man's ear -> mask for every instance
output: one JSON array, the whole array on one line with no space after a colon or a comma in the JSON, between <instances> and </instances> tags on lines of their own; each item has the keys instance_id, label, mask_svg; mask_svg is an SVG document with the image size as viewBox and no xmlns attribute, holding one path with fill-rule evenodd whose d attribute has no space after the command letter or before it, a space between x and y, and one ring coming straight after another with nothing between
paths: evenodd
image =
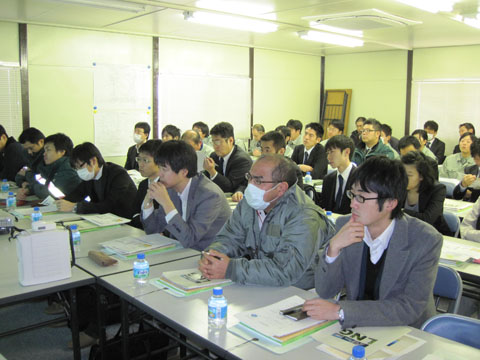
<instances>
[{"instance_id":1,"label":"man's ear","mask_svg":"<svg viewBox=\"0 0 480 360\"><path fill-rule=\"evenodd\" d=\"M184 168L185 169L181 169L179 172L180 175L186 177L188 177L188 170Z\"/></svg>"},{"instance_id":2,"label":"man's ear","mask_svg":"<svg viewBox=\"0 0 480 360\"><path fill-rule=\"evenodd\" d=\"M387 199L384 203L384 208L391 212L396 208L398 204L398 200L396 199Z\"/></svg>"}]
</instances>

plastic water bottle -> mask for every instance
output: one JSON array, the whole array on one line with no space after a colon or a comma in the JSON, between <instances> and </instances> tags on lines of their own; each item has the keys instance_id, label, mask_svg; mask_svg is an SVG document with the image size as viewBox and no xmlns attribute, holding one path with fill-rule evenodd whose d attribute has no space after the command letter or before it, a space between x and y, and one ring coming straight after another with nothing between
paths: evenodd
<instances>
[{"instance_id":1,"label":"plastic water bottle","mask_svg":"<svg viewBox=\"0 0 480 360\"><path fill-rule=\"evenodd\" d=\"M31 215L31 221L34 222L39 221L41 220L43 216L39 208L40 207L34 207L34 210L32 214Z\"/></svg>"},{"instance_id":2,"label":"plastic water bottle","mask_svg":"<svg viewBox=\"0 0 480 360\"><path fill-rule=\"evenodd\" d=\"M332 211L326 211L326 215L328 220L333 224L335 225L336 220L333 215Z\"/></svg>"},{"instance_id":3,"label":"plastic water bottle","mask_svg":"<svg viewBox=\"0 0 480 360\"><path fill-rule=\"evenodd\" d=\"M350 360L366 360L365 355L365 349L364 347L360 345L355 345L352 350L352 354L349 359Z\"/></svg>"},{"instance_id":4,"label":"plastic water bottle","mask_svg":"<svg viewBox=\"0 0 480 360\"><path fill-rule=\"evenodd\" d=\"M223 288L219 287L215 287L213 290L213 295L209 298L208 303L208 321L209 327L216 328L221 328L226 325L227 317L227 307L228 307L226 298L223 295Z\"/></svg>"},{"instance_id":5,"label":"plastic water bottle","mask_svg":"<svg viewBox=\"0 0 480 360\"><path fill-rule=\"evenodd\" d=\"M136 284L142 285L146 283L148 279L149 273L149 264L147 260L145 259L145 255L144 253L141 253L137 254L137 259L134 263L133 268L133 274Z\"/></svg>"},{"instance_id":6,"label":"plastic water bottle","mask_svg":"<svg viewBox=\"0 0 480 360\"><path fill-rule=\"evenodd\" d=\"M80 233L76 224L74 224L70 226L70 227L72 234L72 240L74 247L75 254L79 254L80 252L81 238Z\"/></svg>"},{"instance_id":7,"label":"plastic water bottle","mask_svg":"<svg viewBox=\"0 0 480 360\"><path fill-rule=\"evenodd\" d=\"M8 195L6 202L6 205L7 209L14 209L16 206L16 197L14 193L13 192L9 192Z\"/></svg>"},{"instance_id":8,"label":"plastic water bottle","mask_svg":"<svg viewBox=\"0 0 480 360\"><path fill-rule=\"evenodd\" d=\"M9 192L9 184L7 179L3 179L1 185L1 192L5 193L8 192Z\"/></svg>"},{"instance_id":9,"label":"plastic water bottle","mask_svg":"<svg viewBox=\"0 0 480 360\"><path fill-rule=\"evenodd\" d=\"M304 183L307 184L311 184L312 182L312 177L310 172L307 172L304 179Z\"/></svg>"}]
</instances>

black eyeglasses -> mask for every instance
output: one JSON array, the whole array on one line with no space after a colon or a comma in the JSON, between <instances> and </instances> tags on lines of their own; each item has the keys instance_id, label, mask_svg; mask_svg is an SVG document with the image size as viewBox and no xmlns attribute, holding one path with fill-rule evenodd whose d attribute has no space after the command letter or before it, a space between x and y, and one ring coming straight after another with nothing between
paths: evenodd
<instances>
[{"instance_id":1,"label":"black eyeglasses","mask_svg":"<svg viewBox=\"0 0 480 360\"><path fill-rule=\"evenodd\" d=\"M83 166L88 162L84 162L82 163L78 166L77 166L75 170L81 170L79 169L83 168Z\"/></svg>"},{"instance_id":2,"label":"black eyeglasses","mask_svg":"<svg viewBox=\"0 0 480 360\"><path fill-rule=\"evenodd\" d=\"M260 179L263 177L258 176L254 176L249 173L251 172L249 172L245 174L245 178L250 182L250 181L254 183L256 185L260 185L264 183L279 183L282 181L264 181Z\"/></svg>"},{"instance_id":3,"label":"black eyeglasses","mask_svg":"<svg viewBox=\"0 0 480 360\"><path fill-rule=\"evenodd\" d=\"M349 199L354 199L359 203L363 203L368 200L375 200L382 199L381 197L369 198L365 198L364 196L357 194L353 193L351 190L347 190L346 194Z\"/></svg>"}]
</instances>

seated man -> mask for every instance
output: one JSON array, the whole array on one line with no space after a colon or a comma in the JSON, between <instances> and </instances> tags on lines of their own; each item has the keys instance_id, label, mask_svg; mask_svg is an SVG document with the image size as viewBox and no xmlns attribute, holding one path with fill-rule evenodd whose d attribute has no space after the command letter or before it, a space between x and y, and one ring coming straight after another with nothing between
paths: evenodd
<instances>
[{"instance_id":1,"label":"seated man","mask_svg":"<svg viewBox=\"0 0 480 360\"><path fill-rule=\"evenodd\" d=\"M212 148L204 143L199 133L193 130L186 130L182 135L181 140L189 144L193 147L196 152L197 158L197 171L203 171L203 165L205 158L210 157L213 152L213 148Z\"/></svg>"},{"instance_id":2,"label":"seated man","mask_svg":"<svg viewBox=\"0 0 480 360\"><path fill-rule=\"evenodd\" d=\"M433 152L437 159L438 164L443 164L445 157L445 143L436 137L437 135L439 127L437 123L433 120L429 120L424 123L424 129L428 135L428 140L426 146Z\"/></svg>"},{"instance_id":3,"label":"seated man","mask_svg":"<svg viewBox=\"0 0 480 360\"><path fill-rule=\"evenodd\" d=\"M291 159L297 164L304 174L310 172L313 179L322 179L327 173L328 164L324 147L320 143L324 133L323 127L318 123L308 123L305 128L305 133L303 139L303 145L296 146L292 155Z\"/></svg>"},{"instance_id":4,"label":"seated man","mask_svg":"<svg viewBox=\"0 0 480 360\"><path fill-rule=\"evenodd\" d=\"M43 164L43 153L44 141L45 137L43 133L39 130L33 127L25 129L19 136L19 141L27 152L29 161L26 167L20 169L15 178L15 182L20 188L26 180L25 175L27 170L32 170L34 173L38 173L37 167L41 164Z\"/></svg>"},{"instance_id":5,"label":"seated man","mask_svg":"<svg viewBox=\"0 0 480 360\"><path fill-rule=\"evenodd\" d=\"M254 156L260 156L261 154L260 141L261 137L265 134L265 129L263 125L259 124L255 124L252 128L252 139L250 140L249 153L253 155Z\"/></svg>"},{"instance_id":6,"label":"seated man","mask_svg":"<svg viewBox=\"0 0 480 360\"><path fill-rule=\"evenodd\" d=\"M330 173L324 178L320 200L320 205L323 209L340 214L348 214L351 212L350 207L350 200L346 194L351 187L352 176L356 167L351 161L355 149L353 141L348 137L344 135L337 135L328 140L326 147L327 157L330 165L337 170Z\"/></svg>"},{"instance_id":7,"label":"seated man","mask_svg":"<svg viewBox=\"0 0 480 360\"><path fill-rule=\"evenodd\" d=\"M363 125L366 120L366 118L364 117L358 117L355 121L356 130L353 131L350 136L355 145L355 147L358 147L361 143L361 139L363 127Z\"/></svg>"},{"instance_id":8,"label":"seated man","mask_svg":"<svg viewBox=\"0 0 480 360\"><path fill-rule=\"evenodd\" d=\"M279 132L284 136L286 145L285 147L285 151L284 156L290 158L293 153L293 148L289 146L288 145L289 142L291 137L291 129L286 126L280 125L275 128L275 131Z\"/></svg>"},{"instance_id":9,"label":"seated man","mask_svg":"<svg viewBox=\"0 0 480 360\"><path fill-rule=\"evenodd\" d=\"M166 125L162 130L162 141L167 142L165 141L175 140L179 140L181 132L180 129L173 125Z\"/></svg>"},{"instance_id":10,"label":"seated man","mask_svg":"<svg viewBox=\"0 0 480 360\"><path fill-rule=\"evenodd\" d=\"M358 166L360 165L369 158L374 156L381 155L387 156L388 158L393 159L394 157L394 150L392 150L383 144L380 140L381 130L381 126L380 122L375 119L370 118L363 122L363 127L361 135L361 142L357 146L352 161Z\"/></svg>"},{"instance_id":11,"label":"seated man","mask_svg":"<svg viewBox=\"0 0 480 360\"><path fill-rule=\"evenodd\" d=\"M463 123L459 125L459 137L461 137L464 133L469 132L475 135L475 128L473 124L471 123ZM461 152L460 151L459 144L455 145L453 153L453 154Z\"/></svg>"},{"instance_id":12,"label":"seated man","mask_svg":"<svg viewBox=\"0 0 480 360\"><path fill-rule=\"evenodd\" d=\"M431 159L437 160L437 159L434 153L426 146L428 139L428 135L426 131L421 129L416 129L418 130L413 131L411 135L416 137L419 140L420 144L420 152L421 152L428 157L433 158Z\"/></svg>"},{"instance_id":13,"label":"seated man","mask_svg":"<svg viewBox=\"0 0 480 360\"><path fill-rule=\"evenodd\" d=\"M218 234L199 263L199 268L206 277L211 279L228 278L240 284L255 284L273 286L287 286L291 285L306 289L313 287L313 270L318 251L333 230L323 212L296 184L297 179L294 164L281 155L262 155L253 165L248 175L249 183L245 193L245 201L240 202L227 222Z\"/></svg>"},{"instance_id":14,"label":"seated man","mask_svg":"<svg viewBox=\"0 0 480 360\"><path fill-rule=\"evenodd\" d=\"M453 193L453 198L458 200L462 199L466 201L476 202L480 195L479 178L480 180L480 139L477 139L473 144L472 142L470 149L471 155L475 163L474 165L468 166L464 169L465 174L463 178L459 184L454 188Z\"/></svg>"},{"instance_id":15,"label":"seated man","mask_svg":"<svg viewBox=\"0 0 480 360\"><path fill-rule=\"evenodd\" d=\"M0 125L0 181L4 179L11 181L15 181L15 177L22 167L26 166L29 162L28 158L27 153L22 145L15 140L14 137L9 137L6 131L2 125Z\"/></svg>"},{"instance_id":16,"label":"seated man","mask_svg":"<svg viewBox=\"0 0 480 360\"><path fill-rule=\"evenodd\" d=\"M391 160L385 157L374 157L363 163L354 173L353 185L349 195L351 199L352 215L338 218L336 222L337 234L332 238L320 259L315 276L316 291L321 298L306 301L303 308L313 319L332 320L339 320L343 328L367 326L410 326L419 327L436 313L433 295L433 289L436 278L443 237L434 227L418 219L402 213L401 206L405 202L408 179L403 165L397 160ZM346 300L336 303L325 300L333 297L346 287Z\"/></svg>"},{"instance_id":17,"label":"seated man","mask_svg":"<svg viewBox=\"0 0 480 360\"><path fill-rule=\"evenodd\" d=\"M381 130L381 139L383 144L392 150L394 157L394 159L400 159L400 156L398 150L393 147L391 142L392 138L392 128L387 124L382 124L380 128ZM397 141L397 149L398 147L398 139Z\"/></svg>"},{"instance_id":18,"label":"seated man","mask_svg":"<svg viewBox=\"0 0 480 360\"><path fill-rule=\"evenodd\" d=\"M88 141L75 147L70 158L70 162L73 168L77 170L77 174L82 181L75 190L63 199L55 202L59 211L66 212L74 212L78 214L99 213L99 214L110 213L126 218L132 218L134 209L132 205L134 202L137 188L125 169L118 165L110 162L106 163L97 147Z\"/></svg>"},{"instance_id":19,"label":"seated man","mask_svg":"<svg viewBox=\"0 0 480 360\"><path fill-rule=\"evenodd\" d=\"M404 156L406 154L411 151L420 151L420 143L417 137L413 136L405 136L400 139L398 145L400 153L400 156ZM438 182L439 176L438 164L436 160L427 156L427 161L434 171L435 178Z\"/></svg>"},{"instance_id":20,"label":"seated man","mask_svg":"<svg viewBox=\"0 0 480 360\"><path fill-rule=\"evenodd\" d=\"M153 140L149 140L139 147L139 153L136 159L138 163L139 171L142 176L147 178L139 183L134 204L133 203L134 210L134 214L130 225L143 230L143 225L141 222L141 218L142 204L147 193L150 183L159 181L159 166L154 161L154 157L162 141L157 139ZM154 202L154 208L158 209L158 203Z\"/></svg>"},{"instance_id":21,"label":"seated man","mask_svg":"<svg viewBox=\"0 0 480 360\"><path fill-rule=\"evenodd\" d=\"M146 122L139 122L135 124L133 138L135 145L131 146L128 150L126 162L124 168L127 170L132 170L130 169L138 170L139 168L136 158L138 157L139 151L140 146L146 142L149 136L150 130L150 125Z\"/></svg>"},{"instance_id":22,"label":"seated man","mask_svg":"<svg viewBox=\"0 0 480 360\"><path fill-rule=\"evenodd\" d=\"M221 188L223 192L229 192L234 193L238 191L243 191L247 185L247 181L245 175L251 167L252 161L249 155L244 151L235 145L234 132L233 127L230 123L222 122L215 125L210 131L214 148L214 152L211 156L206 158L203 165L205 172L210 178L215 183Z\"/></svg>"},{"instance_id":23,"label":"seated man","mask_svg":"<svg viewBox=\"0 0 480 360\"><path fill-rule=\"evenodd\" d=\"M460 148L460 153L450 155L446 157L442 167L440 171L440 176L448 178L462 180L464 176L465 172L465 168L475 165L475 163L471 155L471 144L476 141L476 137L472 133L467 132L461 136L459 144Z\"/></svg>"},{"instance_id":24,"label":"seated man","mask_svg":"<svg viewBox=\"0 0 480 360\"><path fill-rule=\"evenodd\" d=\"M293 152L296 146L301 145L303 140L301 135L303 127L302 121L294 119L290 119L286 124L286 125L290 130L290 138L288 142L287 141L287 151L285 152L293 154ZM288 149L289 147L290 149L289 151Z\"/></svg>"},{"instance_id":25,"label":"seated man","mask_svg":"<svg viewBox=\"0 0 480 360\"><path fill-rule=\"evenodd\" d=\"M202 140L202 142L212 148L213 146L212 141L211 143L211 138L208 125L206 123L202 122L195 122L192 126L192 130L198 132Z\"/></svg>"},{"instance_id":26,"label":"seated man","mask_svg":"<svg viewBox=\"0 0 480 360\"><path fill-rule=\"evenodd\" d=\"M22 189L17 192L17 199L23 200L27 196L33 194L42 200L46 198L50 195L48 188L50 182L64 194L67 195L73 191L81 182L75 170L71 167L69 159L73 149L73 143L69 137L61 133L48 136L44 141L45 145L44 144L43 164L37 166L37 173L31 171L27 171L25 176L26 180L22 185ZM35 179L35 174L40 174L42 178L46 180L45 184L42 184Z\"/></svg>"},{"instance_id":27,"label":"seated man","mask_svg":"<svg viewBox=\"0 0 480 360\"><path fill-rule=\"evenodd\" d=\"M151 182L143 204L142 219L145 231L148 234L168 231L170 237L177 239L186 248L192 248L198 250L202 250L209 246L230 215L231 211L225 196L219 187L201 173L197 173L197 161L194 149L183 141L172 141L161 144L157 150L154 157L155 163L159 168L159 182ZM152 202L157 202L160 206L155 211Z\"/></svg>"},{"instance_id":28,"label":"seated man","mask_svg":"<svg viewBox=\"0 0 480 360\"><path fill-rule=\"evenodd\" d=\"M325 146L329 139L333 137L333 136L342 135L344 130L344 125L343 121L337 119L333 119L329 124L327 128L327 137L326 139L321 141L320 144L325 147Z\"/></svg>"},{"instance_id":29,"label":"seated man","mask_svg":"<svg viewBox=\"0 0 480 360\"><path fill-rule=\"evenodd\" d=\"M473 206L473 207L464 218L460 226L460 232L462 239L480 242L480 196Z\"/></svg>"}]
</instances>

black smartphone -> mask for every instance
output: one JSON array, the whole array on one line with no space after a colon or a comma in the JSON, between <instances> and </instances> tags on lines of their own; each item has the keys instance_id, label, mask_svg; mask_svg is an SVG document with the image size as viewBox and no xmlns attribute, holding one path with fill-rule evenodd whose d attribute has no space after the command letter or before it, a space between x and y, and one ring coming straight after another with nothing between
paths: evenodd
<instances>
[{"instance_id":1,"label":"black smartphone","mask_svg":"<svg viewBox=\"0 0 480 360\"><path fill-rule=\"evenodd\" d=\"M280 314L281 314L286 317L296 321L304 319L308 317L308 316L306 312L302 310L303 306L303 304L286 309L282 310L280 310Z\"/></svg>"}]
</instances>

